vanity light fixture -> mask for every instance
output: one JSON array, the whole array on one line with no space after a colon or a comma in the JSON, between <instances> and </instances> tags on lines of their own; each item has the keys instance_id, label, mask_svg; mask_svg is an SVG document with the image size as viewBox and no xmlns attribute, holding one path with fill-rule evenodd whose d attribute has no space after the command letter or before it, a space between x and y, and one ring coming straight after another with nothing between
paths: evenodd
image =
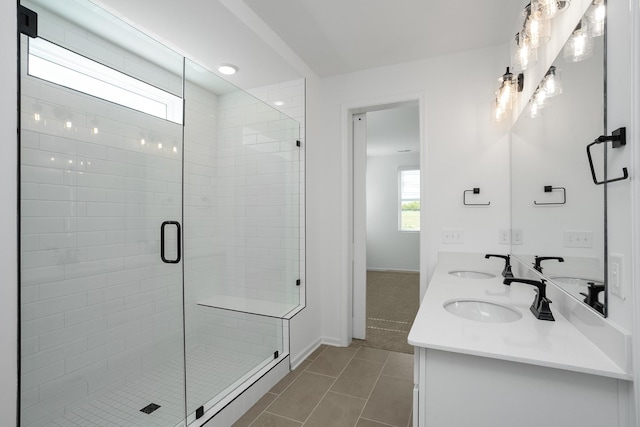
<instances>
[{"instance_id":1,"label":"vanity light fixture","mask_svg":"<svg viewBox=\"0 0 640 427\"><path fill-rule=\"evenodd\" d=\"M604 1L604 0L594 0L589 8L586 13L586 17L588 22L588 32L591 37L598 37L603 35L605 31L606 7Z\"/></svg>"},{"instance_id":2,"label":"vanity light fixture","mask_svg":"<svg viewBox=\"0 0 640 427\"><path fill-rule=\"evenodd\" d=\"M494 108L494 119L499 122L505 119L510 114L513 104L518 92L522 91L524 80L523 74L519 74L516 76L510 72L510 68L508 66L505 73L499 79L500 86L495 93Z\"/></svg>"},{"instance_id":3,"label":"vanity light fixture","mask_svg":"<svg viewBox=\"0 0 640 427\"><path fill-rule=\"evenodd\" d=\"M523 31L528 39L531 48L535 49L547 43L550 39L550 27L548 22L541 11L534 8L530 2L525 8L523 12L524 23L523 26Z\"/></svg>"},{"instance_id":4,"label":"vanity light fixture","mask_svg":"<svg viewBox=\"0 0 640 427\"><path fill-rule=\"evenodd\" d=\"M239 70L238 67L232 64L222 64L218 67L218 71L222 74L227 75L234 75Z\"/></svg>"},{"instance_id":5,"label":"vanity light fixture","mask_svg":"<svg viewBox=\"0 0 640 427\"><path fill-rule=\"evenodd\" d=\"M561 70L554 66L551 66L545 75L542 81L541 85L541 89L543 89L547 97L553 97L562 93L561 78Z\"/></svg>"},{"instance_id":6,"label":"vanity light fixture","mask_svg":"<svg viewBox=\"0 0 640 427\"><path fill-rule=\"evenodd\" d=\"M532 5L533 9L540 14L541 18L545 19L549 19L554 17L568 8L570 4L570 0L533 0Z\"/></svg>"},{"instance_id":7,"label":"vanity light fixture","mask_svg":"<svg viewBox=\"0 0 640 427\"><path fill-rule=\"evenodd\" d=\"M562 89L560 77L560 72L561 70L554 66L551 66L543 79L536 89L530 100L529 112L530 118L535 118L540 114L540 110L547 104L547 99L553 97L562 93Z\"/></svg>"},{"instance_id":8,"label":"vanity light fixture","mask_svg":"<svg viewBox=\"0 0 640 427\"><path fill-rule=\"evenodd\" d=\"M586 59L592 56L594 47L592 38L588 36L587 25L586 21L581 21L576 27L566 44L563 51L563 58L569 62L578 62Z\"/></svg>"},{"instance_id":9,"label":"vanity light fixture","mask_svg":"<svg viewBox=\"0 0 640 427\"><path fill-rule=\"evenodd\" d=\"M540 114L540 110L542 110L546 104L547 96L546 92L542 88L538 87L534 93L530 101L530 118L536 118Z\"/></svg>"},{"instance_id":10,"label":"vanity light fixture","mask_svg":"<svg viewBox=\"0 0 640 427\"><path fill-rule=\"evenodd\" d=\"M530 41L524 32L520 32L515 35L513 44L512 45L512 62L516 68L522 71L526 70L528 66L537 62L537 49L531 47Z\"/></svg>"}]
</instances>

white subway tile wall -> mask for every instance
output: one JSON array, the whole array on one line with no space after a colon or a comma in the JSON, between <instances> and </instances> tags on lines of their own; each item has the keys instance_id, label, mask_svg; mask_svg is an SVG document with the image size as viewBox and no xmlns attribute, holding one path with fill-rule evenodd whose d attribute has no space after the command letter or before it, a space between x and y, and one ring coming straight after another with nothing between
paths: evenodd
<instances>
[{"instance_id":1,"label":"white subway tile wall","mask_svg":"<svg viewBox=\"0 0 640 427\"><path fill-rule=\"evenodd\" d=\"M305 79L299 79L251 89L248 92L259 99L298 122L300 126L299 139L301 142L299 158L299 230L298 234L299 238L299 274L302 285L300 289L300 300L301 304L305 303L305 252L305 186L306 142L305 138L306 132L305 128L306 120L306 90Z\"/></svg>"},{"instance_id":2,"label":"white subway tile wall","mask_svg":"<svg viewBox=\"0 0 640 427\"><path fill-rule=\"evenodd\" d=\"M284 350L283 320L198 306L197 300L221 293L297 304L300 295L294 281L301 277L303 241L301 237L304 151L294 145L300 134L297 123L241 92L216 97L189 84L186 108L184 163L184 215L182 219L182 126L165 121L24 75L23 61L22 93L21 206L21 414L23 426L66 425L61 417L82 413L78 426L92 420L98 425L110 425L105 413L124 418L131 407L109 408L103 397L122 394L173 365L183 363L183 315L187 331L187 389L190 411L245 375L249 368ZM47 38L92 57L178 94L182 93L182 79L41 10L40 18ZM182 220L184 233L184 289L181 264L163 264L159 257L160 224L166 220ZM166 417L185 416L179 399L184 399L184 379L177 378L169 386L179 401L165 404ZM202 371L234 373L217 384L202 380ZM155 396L144 396L141 388L136 392L141 404L166 391L166 382L162 387L147 387ZM237 360L242 369L236 372L220 360ZM304 82L296 82L297 96L304 96ZM202 356L208 352L223 352L225 357Z\"/></svg>"}]
</instances>

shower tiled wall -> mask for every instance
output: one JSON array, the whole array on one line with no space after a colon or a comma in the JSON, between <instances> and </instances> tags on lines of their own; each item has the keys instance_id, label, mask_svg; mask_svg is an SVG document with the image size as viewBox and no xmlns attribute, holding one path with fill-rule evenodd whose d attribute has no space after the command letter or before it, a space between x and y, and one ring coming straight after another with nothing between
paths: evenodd
<instances>
[{"instance_id":1,"label":"shower tiled wall","mask_svg":"<svg viewBox=\"0 0 640 427\"><path fill-rule=\"evenodd\" d=\"M304 79L294 80L261 87L248 90L249 93L298 122L300 126L299 137L301 143L299 159L299 246L299 273L302 284L306 284L305 255L305 238L306 234L305 229L305 192L306 136L306 85ZM300 300L303 304L305 300L305 285L300 290Z\"/></svg>"},{"instance_id":2,"label":"shower tiled wall","mask_svg":"<svg viewBox=\"0 0 640 427\"><path fill-rule=\"evenodd\" d=\"M218 139L215 155L217 177L215 183L217 213L216 222L216 244L223 252L224 269L221 276L226 294L264 300L292 303L298 302L299 252L300 149L296 145L299 135L298 123L258 100L243 93L233 93L220 96L219 103Z\"/></svg>"}]
</instances>

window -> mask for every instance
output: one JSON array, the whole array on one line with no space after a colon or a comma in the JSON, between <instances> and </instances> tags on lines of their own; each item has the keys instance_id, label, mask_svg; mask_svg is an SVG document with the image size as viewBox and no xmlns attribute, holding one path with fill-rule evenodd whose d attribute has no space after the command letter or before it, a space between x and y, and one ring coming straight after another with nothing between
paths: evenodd
<instances>
[{"instance_id":1,"label":"window","mask_svg":"<svg viewBox=\"0 0 640 427\"><path fill-rule=\"evenodd\" d=\"M183 122L182 99L172 94L80 55L45 40L38 38L29 40L28 71L30 75L112 102L167 120L180 124Z\"/></svg>"},{"instance_id":2,"label":"window","mask_svg":"<svg viewBox=\"0 0 640 427\"><path fill-rule=\"evenodd\" d=\"M420 170L416 168L399 169L399 231L420 231Z\"/></svg>"}]
</instances>

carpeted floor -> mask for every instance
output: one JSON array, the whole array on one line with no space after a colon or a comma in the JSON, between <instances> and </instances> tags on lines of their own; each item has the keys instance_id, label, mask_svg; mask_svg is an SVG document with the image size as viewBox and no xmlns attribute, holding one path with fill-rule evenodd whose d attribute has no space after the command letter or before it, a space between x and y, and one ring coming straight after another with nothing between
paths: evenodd
<instances>
[{"instance_id":1,"label":"carpeted floor","mask_svg":"<svg viewBox=\"0 0 640 427\"><path fill-rule=\"evenodd\" d=\"M384 271L367 271L367 292L366 296L367 320L366 340L355 340L359 345L407 353L413 353L413 347L407 343L407 336L419 307L419 273Z\"/></svg>"}]
</instances>

